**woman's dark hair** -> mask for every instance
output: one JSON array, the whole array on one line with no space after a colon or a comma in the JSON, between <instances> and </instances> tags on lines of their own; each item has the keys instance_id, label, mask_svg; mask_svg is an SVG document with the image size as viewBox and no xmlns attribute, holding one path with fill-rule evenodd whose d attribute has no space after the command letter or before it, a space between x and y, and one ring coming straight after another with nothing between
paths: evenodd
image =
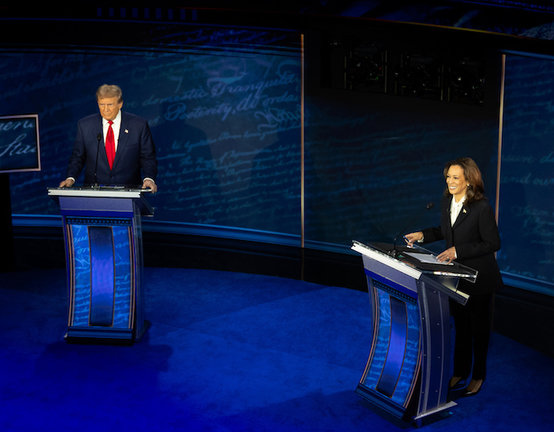
<instances>
[{"instance_id":1,"label":"woman's dark hair","mask_svg":"<svg viewBox=\"0 0 554 432\"><path fill-rule=\"evenodd\" d=\"M463 170L465 178L469 186L468 186L466 194L466 204L486 198L484 197L484 184L480 170L474 160L468 157L463 157L447 162L443 172L445 179L447 175L449 168L456 165L461 167ZM444 192L446 196L450 195L447 186Z\"/></svg>"}]
</instances>

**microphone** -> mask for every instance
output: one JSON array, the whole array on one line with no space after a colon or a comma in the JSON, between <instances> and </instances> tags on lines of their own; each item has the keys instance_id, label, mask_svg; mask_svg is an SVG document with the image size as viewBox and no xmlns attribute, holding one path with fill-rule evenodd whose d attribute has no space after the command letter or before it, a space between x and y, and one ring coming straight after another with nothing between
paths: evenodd
<instances>
[{"instance_id":1,"label":"microphone","mask_svg":"<svg viewBox=\"0 0 554 432\"><path fill-rule=\"evenodd\" d=\"M97 138L97 151L95 164L94 175L94 187L98 187L97 177L98 157L100 149L100 143L102 139L102 133L98 133Z\"/></svg>"},{"instance_id":2,"label":"microphone","mask_svg":"<svg viewBox=\"0 0 554 432\"><path fill-rule=\"evenodd\" d=\"M391 255L396 258L400 252L397 247L400 236L403 240L407 226L405 226L402 231L401 231L394 237L393 242L393 248L391 252ZM428 202L425 206L426 211L431 210L434 206L434 202Z\"/></svg>"}]
</instances>

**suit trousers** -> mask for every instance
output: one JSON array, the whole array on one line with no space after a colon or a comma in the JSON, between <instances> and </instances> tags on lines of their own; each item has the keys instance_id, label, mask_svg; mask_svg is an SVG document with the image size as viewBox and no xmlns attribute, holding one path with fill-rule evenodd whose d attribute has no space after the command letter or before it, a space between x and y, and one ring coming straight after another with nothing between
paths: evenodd
<instances>
[{"instance_id":1,"label":"suit trousers","mask_svg":"<svg viewBox=\"0 0 554 432\"><path fill-rule=\"evenodd\" d=\"M454 319L455 331L454 365L453 376L458 376L465 379L469 377L473 367L472 378L478 380L480 379L485 380L488 349L493 322L494 300L494 293L481 295L474 295L469 298L465 306L453 301L450 302L451 313Z\"/></svg>"}]
</instances>

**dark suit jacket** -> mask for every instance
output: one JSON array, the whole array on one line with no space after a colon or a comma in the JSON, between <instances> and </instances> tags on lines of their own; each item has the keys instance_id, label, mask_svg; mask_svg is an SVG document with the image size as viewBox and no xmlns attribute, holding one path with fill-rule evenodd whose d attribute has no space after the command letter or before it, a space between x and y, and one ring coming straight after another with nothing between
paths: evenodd
<instances>
[{"instance_id":1,"label":"dark suit jacket","mask_svg":"<svg viewBox=\"0 0 554 432\"><path fill-rule=\"evenodd\" d=\"M446 197L441 204L441 226L423 230L425 243L444 239L446 243L446 248L455 247L457 255L456 262L477 270L478 274L475 285L464 280L460 280L458 288L470 295L489 294L499 288L502 283L500 272L495 257L494 252L500 249L500 239L493 211L485 198L464 206L452 227L450 221L450 207L452 197Z\"/></svg>"},{"instance_id":2,"label":"dark suit jacket","mask_svg":"<svg viewBox=\"0 0 554 432\"><path fill-rule=\"evenodd\" d=\"M148 177L155 180L157 173L157 165L155 148L147 121L133 114L121 112L121 123L118 144L112 171L109 167L103 138L102 119L100 114L93 114L78 121L77 128L77 134L73 151L68 165L67 176L77 179L84 166L85 168L84 184L91 184L97 183L103 185L126 185L131 186L142 185L143 178Z\"/></svg>"}]
</instances>

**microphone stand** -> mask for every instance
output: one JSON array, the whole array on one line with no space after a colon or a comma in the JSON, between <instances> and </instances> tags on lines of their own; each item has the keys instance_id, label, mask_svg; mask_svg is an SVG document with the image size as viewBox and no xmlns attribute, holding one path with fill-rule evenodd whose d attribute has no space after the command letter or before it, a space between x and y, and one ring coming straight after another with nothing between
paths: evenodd
<instances>
[{"instance_id":1,"label":"microphone stand","mask_svg":"<svg viewBox=\"0 0 554 432\"><path fill-rule=\"evenodd\" d=\"M94 180L95 180L93 188L98 188L99 186L97 180L97 175L98 159L100 148L100 142L102 138L102 133L99 133L97 136L97 151L95 165L94 176Z\"/></svg>"},{"instance_id":2,"label":"microphone stand","mask_svg":"<svg viewBox=\"0 0 554 432\"><path fill-rule=\"evenodd\" d=\"M407 226L395 236L393 240L393 248L391 252L390 253L394 258L398 258L397 257L401 251L398 250L398 243L399 237L405 238L404 237L405 231L407 227ZM434 202L430 202L425 205L426 210L431 210L434 206Z\"/></svg>"}]
</instances>

